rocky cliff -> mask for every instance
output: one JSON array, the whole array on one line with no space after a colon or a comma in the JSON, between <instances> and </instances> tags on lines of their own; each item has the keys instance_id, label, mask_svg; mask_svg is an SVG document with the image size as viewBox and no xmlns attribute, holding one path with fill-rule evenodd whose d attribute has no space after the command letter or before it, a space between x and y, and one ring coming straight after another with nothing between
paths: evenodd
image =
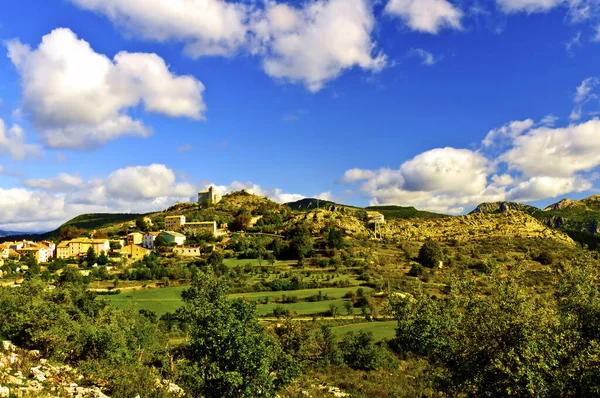
<instances>
[{"instance_id":1,"label":"rocky cliff","mask_svg":"<svg viewBox=\"0 0 600 398\"><path fill-rule=\"evenodd\" d=\"M509 211L503 213L491 214L476 213L458 217L422 220L396 220L383 226L383 232L385 236L394 237L403 240L423 241L428 239L440 241L453 239L459 241L490 238L538 238L549 239L571 245L575 245L574 241L563 232L550 228L538 220L520 211Z\"/></svg>"}]
</instances>

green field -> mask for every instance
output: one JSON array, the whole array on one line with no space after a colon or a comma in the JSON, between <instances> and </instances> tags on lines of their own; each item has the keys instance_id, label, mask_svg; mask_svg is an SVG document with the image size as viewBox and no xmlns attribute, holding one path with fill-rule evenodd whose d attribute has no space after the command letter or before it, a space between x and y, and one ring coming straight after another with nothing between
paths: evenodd
<instances>
[{"instance_id":1,"label":"green field","mask_svg":"<svg viewBox=\"0 0 600 398\"><path fill-rule=\"evenodd\" d=\"M317 302L304 302L285 304L280 304L274 303L257 305L257 311L259 316L264 316L271 315L273 311L276 307L282 307L288 310L296 312L299 315L317 315L328 311L331 304L338 306L338 314L345 315L344 304L347 300L343 299L339 299L337 300L329 300Z\"/></svg>"},{"instance_id":2,"label":"green field","mask_svg":"<svg viewBox=\"0 0 600 398\"><path fill-rule=\"evenodd\" d=\"M371 331L375 340L378 341L395 337L395 329L398 323L397 321L374 321L372 322L358 323L332 327L332 331L339 337L341 337L348 332L353 331Z\"/></svg>"},{"instance_id":3,"label":"green field","mask_svg":"<svg viewBox=\"0 0 600 398\"><path fill-rule=\"evenodd\" d=\"M304 298L321 293L334 300L329 300L318 302L304 302L288 304L262 304L257 306L259 315L265 315L271 312L276 306L281 305L302 315L310 315L328 311L330 303L337 305L340 314L344 314L343 305L344 300L339 300L349 291L356 291L358 287L348 287L346 288L330 288L272 292L257 292L234 294L229 296L233 298L243 297L249 300L261 300L268 296L271 301L276 297L293 296ZM101 296L116 307L125 308L131 305L135 308L153 311L159 316L167 312L172 312L178 309L182 304L181 293L188 286L171 287L148 289L126 291L116 295ZM374 289L363 287L364 292L370 292Z\"/></svg>"}]
</instances>

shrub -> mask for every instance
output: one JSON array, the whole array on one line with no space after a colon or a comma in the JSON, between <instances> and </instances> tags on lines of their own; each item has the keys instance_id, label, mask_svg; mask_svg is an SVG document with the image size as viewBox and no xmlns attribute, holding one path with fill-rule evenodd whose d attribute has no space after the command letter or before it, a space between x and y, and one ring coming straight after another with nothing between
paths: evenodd
<instances>
[{"instance_id":1,"label":"shrub","mask_svg":"<svg viewBox=\"0 0 600 398\"><path fill-rule=\"evenodd\" d=\"M423 274L424 270L424 268L421 264L417 263L413 263L409 272L409 274L410 276L419 277Z\"/></svg>"},{"instance_id":2,"label":"shrub","mask_svg":"<svg viewBox=\"0 0 600 398\"><path fill-rule=\"evenodd\" d=\"M418 259L420 264L426 267L437 267L444 258L443 253L439 245L432 241L428 241L424 243L419 252Z\"/></svg>"}]
</instances>

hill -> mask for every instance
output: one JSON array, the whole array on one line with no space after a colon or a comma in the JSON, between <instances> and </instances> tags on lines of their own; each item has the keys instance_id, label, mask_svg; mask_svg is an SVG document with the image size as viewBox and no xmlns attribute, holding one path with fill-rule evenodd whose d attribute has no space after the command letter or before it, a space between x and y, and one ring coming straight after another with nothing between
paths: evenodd
<instances>
[{"instance_id":1,"label":"hill","mask_svg":"<svg viewBox=\"0 0 600 398\"><path fill-rule=\"evenodd\" d=\"M293 210L297 210L301 211L306 210L322 209L324 210L335 211L344 208L360 209L352 206L343 205L330 201L312 198L306 198L294 202L284 203Z\"/></svg>"},{"instance_id":2,"label":"hill","mask_svg":"<svg viewBox=\"0 0 600 398\"><path fill-rule=\"evenodd\" d=\"M426 219L451 217L450 216L442 214L425 211L418 210L414 207L410 206L410 207L397 206L393 205L386 206L370 206L365 208L366 210L379 212L384 215L388 219L403 219L422 218Z\"/></svg>"},{"instance_id":3,"label":"hill","mask_svg":"<svg viewBox=\"0 0 600 398\"><path fill-rule=\"evenodd\" d=\"M509 202L503 201L501 202L492 202L482 203L477 206L470 214L475 214L479 213L492 214L502 213L511 210L516 210L524 212L528 214L532 215L541 210L533 206L515 202Z\"/></svg>"}]
</instances>

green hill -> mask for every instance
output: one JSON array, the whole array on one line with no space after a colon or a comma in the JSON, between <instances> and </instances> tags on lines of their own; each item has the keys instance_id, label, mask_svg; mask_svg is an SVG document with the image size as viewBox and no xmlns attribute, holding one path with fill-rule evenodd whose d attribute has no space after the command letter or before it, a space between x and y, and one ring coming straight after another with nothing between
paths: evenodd
<instances>
[{"instance_id":1,"label":"green hill","mask_svg":"<svg viewBox=\"0 0 600 398\"><path fill-rule=\"evenodd\" d=\"M418 210L414 207L410 206L410 207L397 206L393 205L386 206L370 206L364 209L371 211L375 211L379 212L384 215L388 219L403 219L422 218L426 219L437 218L445 218L450 216L442 214L431 212Z\"/></svg>"},{"instance_id":2,"label":"green hill","mask_svg":"<svg viewBox=\"0 0 600 398\"><path fill-rule=\"evenodd\" d=\"M533 215L541 210L533 206L515 202L509 202L503 201L501 202L494 202L482 203L477 206L470 214L482 213L489 214L495 214L500 213L511 210L516 210L524 212L528 214Z\"/></svg>"},{"instance_id":3,"label":"green hill","mask_svg":"<svg viewBox=\"0 0 600 398\"><path fill-rule=\"evenodd\" d=\"M290 202L285 204L293 210L303 211L307 210L322 209L331 211L335 211L344 208L349 208L358 210L360 208L340 204L330 201L312 198L306 198L294 202Z\"/></svg>"}]
</instances>

